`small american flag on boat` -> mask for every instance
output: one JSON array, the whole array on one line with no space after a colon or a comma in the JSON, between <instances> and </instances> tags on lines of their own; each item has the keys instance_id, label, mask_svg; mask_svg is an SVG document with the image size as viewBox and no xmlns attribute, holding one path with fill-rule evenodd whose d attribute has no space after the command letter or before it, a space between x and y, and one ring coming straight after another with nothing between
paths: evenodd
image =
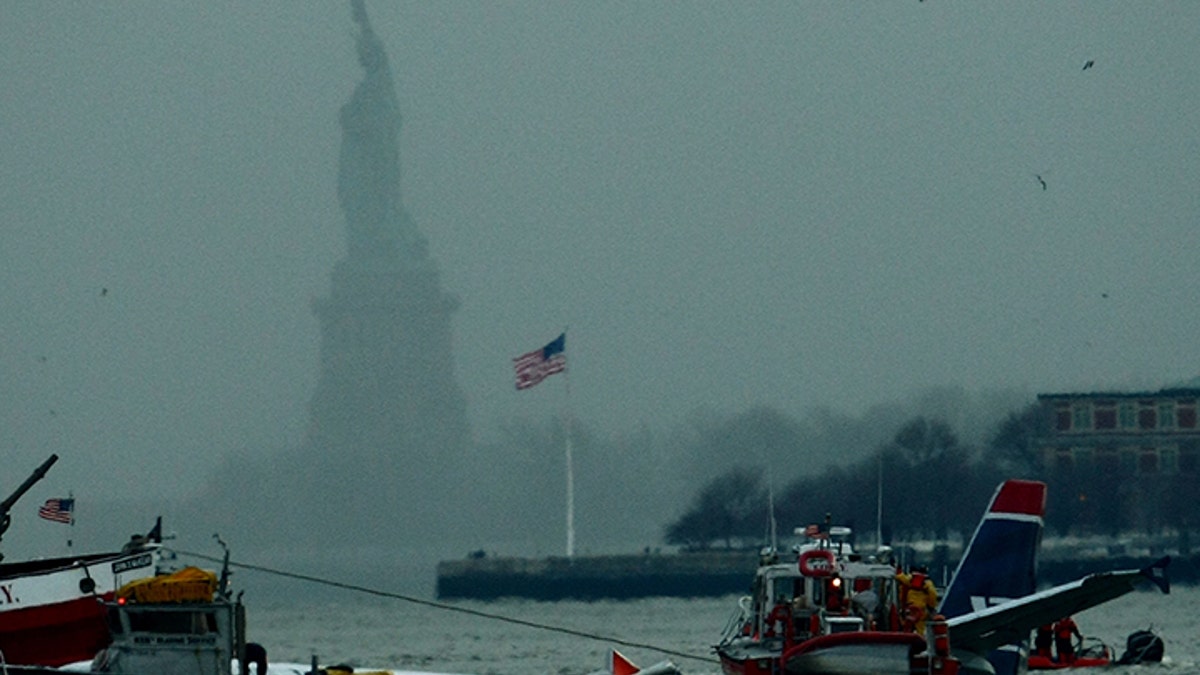
<instances>
[{"instance_id":1,"label":"small american flag on boat","mask_svg":"<svg viewBox=\"0 0 1200 675\"><path fill-rule=\"evenodd\" d=\"M38 514L41 518L57 522L68 524L73 524L73 518L74 498L50 498L38 509Z\"/></svg>"}]
</instances>

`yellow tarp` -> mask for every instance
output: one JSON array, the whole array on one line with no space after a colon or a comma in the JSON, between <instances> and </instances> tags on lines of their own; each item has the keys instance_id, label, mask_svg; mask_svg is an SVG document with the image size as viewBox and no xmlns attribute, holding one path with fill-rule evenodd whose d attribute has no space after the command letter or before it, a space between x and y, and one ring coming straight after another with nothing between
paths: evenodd
<instances>
[{"instance_id":1,"label":"yellow tarp","mask_svg":"<svg viewBox=\"0 0 1200 675\"><path fill-rule=\"evenodd\" d=\"M187 567L172 574L137 580L122 586L117 592L117 597L141 603L212 601L219 580L215 573L193 567Z\"/></svg>"}]
</instances>

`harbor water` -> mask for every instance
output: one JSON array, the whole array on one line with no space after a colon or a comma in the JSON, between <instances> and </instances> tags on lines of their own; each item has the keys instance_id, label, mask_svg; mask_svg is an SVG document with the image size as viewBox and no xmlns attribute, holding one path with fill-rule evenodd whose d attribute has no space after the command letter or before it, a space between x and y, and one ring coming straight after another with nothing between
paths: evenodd
<instances>
[{"instance_id":1,"label":"harbor water","mask_svg":"<svg viewBox=\"0 0 1200 675\"><path fill-rule=\"evenodd\" d=\"M247 594L249 638L266 646L272 661L309 662L314 653L322 663L345 663L358 667L384 667L443 672L505 675L535 673L580 675L602 669L609 649L615 647L642 667L670 658L686 673L707 674L721 672L711 649L735 608L736 596L697 599L653 598L628 601L546 602L512 599L489 602L436 602L429 598L376 596L355 591L308 593L283 586L264 586L256 590L252 585ZM1104 640L1118 656L1124 651L1126 637L1135 630L1151 628L1165 640L1166 658L1162 664L1106 668L1108 675L1147 674L1155 672L1200 673L1200 587L1174 587L1168 596L1155 591L1138 591L1075 616L1084 635Z\"/></svg>"}]
</instances>

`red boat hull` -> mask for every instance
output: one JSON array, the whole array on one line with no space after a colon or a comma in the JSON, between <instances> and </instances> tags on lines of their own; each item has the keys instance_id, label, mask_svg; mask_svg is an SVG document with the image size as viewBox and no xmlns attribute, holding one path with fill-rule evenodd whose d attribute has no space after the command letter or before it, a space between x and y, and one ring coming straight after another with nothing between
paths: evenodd
<instances>
[{"instance_id":1,"label":"red boat hull","mask_svg":"<svg viewBox=\"0 0 1200 675\"><path fill-rule=\"evenodd\" d=\"M57 666L90 659L110 642L106 625L104 608L95 597L82 597L75 600L0 613L0 650L7 662L16 664ZM111 600L112 592L105 598Z\"/></svg>"},{"instance_id":2,"label":"red boat hull","mask_svg":"<svg viewBox=\"0 0 1200 675\"><path fill-rule=\"evenodd\" d=\"M102 554L0 565L0 650L7 664L46 666L59 666L73 662L89 660L110 641L103 601L112 599L117 588L130 581L151 576L155 573L154 554L146 549L127 553Z\"/></svg>"},{"instance_id":3,"label":"red boat hull","mask_svg":"<svg viewBox=\"0 0 1200 675\"><path fill-rule=\"evenodd\" d=\"M1055 670L1059 669L1092 667L1107 666L1112 663L1111 659L1107 657L1079 657L1074 661L1070 663L1059 663L1045 656L1031 655L1028 658L1028 670Z\"/></svg>"},{"instance_id":4,"label":"red boat hull","mask_svg":"<svg viewBox=\"0 0 1200 675\"><path fill-rule=\"evenodd\" d=\"M721 660L722 672L726 675L771 675L777 672L777 668L773 668L771 664L776 662L776 660L765 660L761 663L756 660L741 660L723 657Z\"/></svg>"}]
</instances>

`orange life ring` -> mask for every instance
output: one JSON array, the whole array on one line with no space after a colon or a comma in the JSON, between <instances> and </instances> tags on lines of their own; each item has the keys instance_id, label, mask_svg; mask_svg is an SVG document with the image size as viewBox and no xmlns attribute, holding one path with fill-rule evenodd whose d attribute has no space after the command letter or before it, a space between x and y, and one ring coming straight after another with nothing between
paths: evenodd
<instances>
[{"instance_id":1,"label":"orange life ring","mask_svg":"<svg viewBox=\"0 0 1200 675\"><path fill-rule=\"evenodd\" d=\"M789 605L784 604L780 604L775 606L766 618L765 631L768 636L773 636L777 634L775 628L777 624L783 627L784 633L786 635L790 626L791 613Z\"/></svg>"},{"instance_id":2,"label":"orange life ring","mask_svg":"<svg viewBox=\"0 0 1200 675\"><path fill-rule=\"evenodd\" d=\"M798 566L801 574L808 577L829 577L835 572L836 564L835 557L831 551L823 549L814 549L803 552L799 557Z\"/></svg>"}]
</instances>

